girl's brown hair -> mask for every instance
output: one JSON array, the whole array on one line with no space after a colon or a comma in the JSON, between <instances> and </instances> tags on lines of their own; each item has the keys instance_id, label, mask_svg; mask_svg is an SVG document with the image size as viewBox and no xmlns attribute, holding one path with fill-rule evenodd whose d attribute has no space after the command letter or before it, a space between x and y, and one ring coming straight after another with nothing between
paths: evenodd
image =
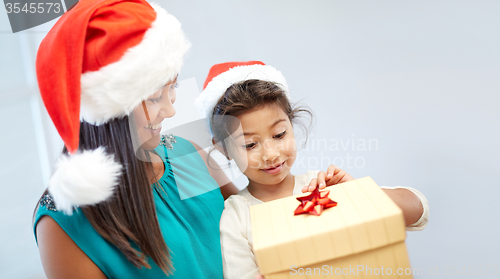
<instances>
[{"instance_id":1,"label":"girl's brown hair","mask_svg":"<svg viewBox=\"0 0 500 279\"><path fill-rule=\"evenodd\" d=\"M151 162L141 161L134 152L131 132L129 127L135 127L135 125L129 125L129 121L133 121L133 118L126 117L112 120L107 123L97 126L82 121L80 127L79 150L91 150L104 146L109 154L114 154L115 160L125 166L119 179L119 183L112 198L93 206L85 206L80 208L94 229L105 239L117 247L132 264L139 268L145 267L150 268L147 257L151 258L166 274L172 274L173 268L168 249L161 232L156 213L153 197L153 190L149 182L147 172L154 173ZM146 152L141 157L148 156L148 152L139 148L139 152ZM68 154L68 149L64 148L62 154ZM138 249L132 247L131 242L136 245ZM46 190L42 197L47 194Z\"/></svg>"},{"instance_id":2,"label":"girl's brown hair","mask_svg":"<svg viewBox=\"0 0 500 279\"><path fill-rule=\"evenodd\" d=\"M256 79L252 79L233 84L228 88L218 101L211 115L210 122L210 126L215 140L221 143L225 153L227 154L227 150L223 140L232 134L230 127L232 123L231 118L227 118L222 116L232 116L237 117L245 113L260 107L268 105L274 105L282 109L288 117L291 123L299 125L305 131L306 139L308 130L307 126L299 120L301 114L306 113L310 118L310 125L312 122L312 114L310 110L302 106L295 106L291 104L283 89L279 85L278 83L265 81Z\"/></svg>"}]
</instances>

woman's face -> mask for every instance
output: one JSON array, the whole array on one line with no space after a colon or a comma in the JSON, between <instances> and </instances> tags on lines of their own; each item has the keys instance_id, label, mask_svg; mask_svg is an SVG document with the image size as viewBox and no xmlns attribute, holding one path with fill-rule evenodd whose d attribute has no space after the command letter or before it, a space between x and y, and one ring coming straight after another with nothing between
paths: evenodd
<instances>
[{"instance_id":1,"label":"woman's face","mask_svg":"<svg viewBox=\"0 0 500 279\"><path fill-rule=\"evenodd\" d=\"M175 115L175 110L173 106L176 96L177 78L174 81L170 82L160 90L156 92L134 109L133 114L138 136L139 144L142 149L151 150L157 147L160 142L160 133L162 128L161 124L164 119L172 117Z\"/></svg>"},{"instance_id":2,"label":"woman's face","mask_svg":"<svg viewBox=\"0 0 500 279\"><path fill-rule=\"evenodd\" d=\"M246 113L238 117L240 121L243 132L235 135L234 141L229 146L229 153L230 157L234 158L241 171L247 176L251 183L258 183L264 185L273 185L282 182L289 174L296 157L296 147L294 134L292 125L286 113L279 107L275 105L267 105Z\"/></svg>"}]
</instances>

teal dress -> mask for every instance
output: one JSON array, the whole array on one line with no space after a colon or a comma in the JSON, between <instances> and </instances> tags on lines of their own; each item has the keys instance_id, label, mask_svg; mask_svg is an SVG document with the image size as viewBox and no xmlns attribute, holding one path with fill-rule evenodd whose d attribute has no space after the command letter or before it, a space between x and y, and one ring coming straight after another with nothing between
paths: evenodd
<instances>
[{"instance_id":1,"label":"teal dress","mask_svg":"<svg viewBox=\"0 0 500 279\"><path fill-rule=\"evenodd\" d=\"M49 196L44 197L35 215L34 229L42 216L47 215L54 219L81 249L100 269L109 278L223 278L222 269L222 262L219 229L219 223L223 208L224 201L217 183L212 179L204 162L192 144L186 140L178 137L172 138L175 142L171 150L166 148L171 142L165 143L165 138L155 150L164 160L165 172L159 181L162 190L153 185L154 200L159 224L166 243L169 248L172 261L174 268L173 275L167 276L154 262L150 260L151 269L137 268L131 264L121 252L97 233L79 208L75 209L72 216L68 216L56 209Z\"/></svg>"}]
</instances>

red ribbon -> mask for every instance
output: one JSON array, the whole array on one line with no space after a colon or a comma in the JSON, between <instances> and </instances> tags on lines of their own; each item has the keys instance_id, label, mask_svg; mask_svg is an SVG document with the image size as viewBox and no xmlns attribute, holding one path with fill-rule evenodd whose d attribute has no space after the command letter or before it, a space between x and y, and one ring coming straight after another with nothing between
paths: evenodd
<instances>
[{"instance_id":1,"label":"red ribbon","mask_svg":"<svg viewBox=\"0 0 500 279\"><path fill-rule=\"evenodd\" d=\"M301 202L294 212L294 215L304 214L307 213L318 216L322 213L323 209L325 209L336 206L337 202L333 201L328 197L330 192L331 191L327 190L320 192L317 186L314 191L307 196L301 197L297 197L297 200Z\"/></svg>"}]
</instances>

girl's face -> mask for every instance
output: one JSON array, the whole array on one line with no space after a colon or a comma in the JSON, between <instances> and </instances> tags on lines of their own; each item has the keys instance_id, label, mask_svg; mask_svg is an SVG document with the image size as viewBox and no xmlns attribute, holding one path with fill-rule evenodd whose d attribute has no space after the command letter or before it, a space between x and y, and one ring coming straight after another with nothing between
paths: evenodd
<instances>
[{"instance_id":1,"label":"girl's face","mask_svg":"<svg viewBox=\"0 0 500 279\"><path fill-rule=\"evenodd\" d=\"M169 118L175 116L175 110L173 106L176 96L177 78L174 81L170 82L161 89L152 95L146 100L142 102L139 106L135 108L132 114L135 122L140 147L146 150L151 150L157 147L160 142L160 132L162 127L161 123L165 118Z\"/></svg>"},{"instance_id":2,"label":"girl's face","mask_svg":"<svg viewBox=\"0 0 500 279\"><path fill-rule=\"evenodd\" d=\"M243 133L236 134L233 142L229 146L229 153L230 157L234 158L241 171L247 176L251 183L258 183L262 185L274 185L283 181L288 175L296 157L296 147L292 124L284 111L278 105L265 105L244 114L238 117Z\"/></svg>"}]
</instances>

